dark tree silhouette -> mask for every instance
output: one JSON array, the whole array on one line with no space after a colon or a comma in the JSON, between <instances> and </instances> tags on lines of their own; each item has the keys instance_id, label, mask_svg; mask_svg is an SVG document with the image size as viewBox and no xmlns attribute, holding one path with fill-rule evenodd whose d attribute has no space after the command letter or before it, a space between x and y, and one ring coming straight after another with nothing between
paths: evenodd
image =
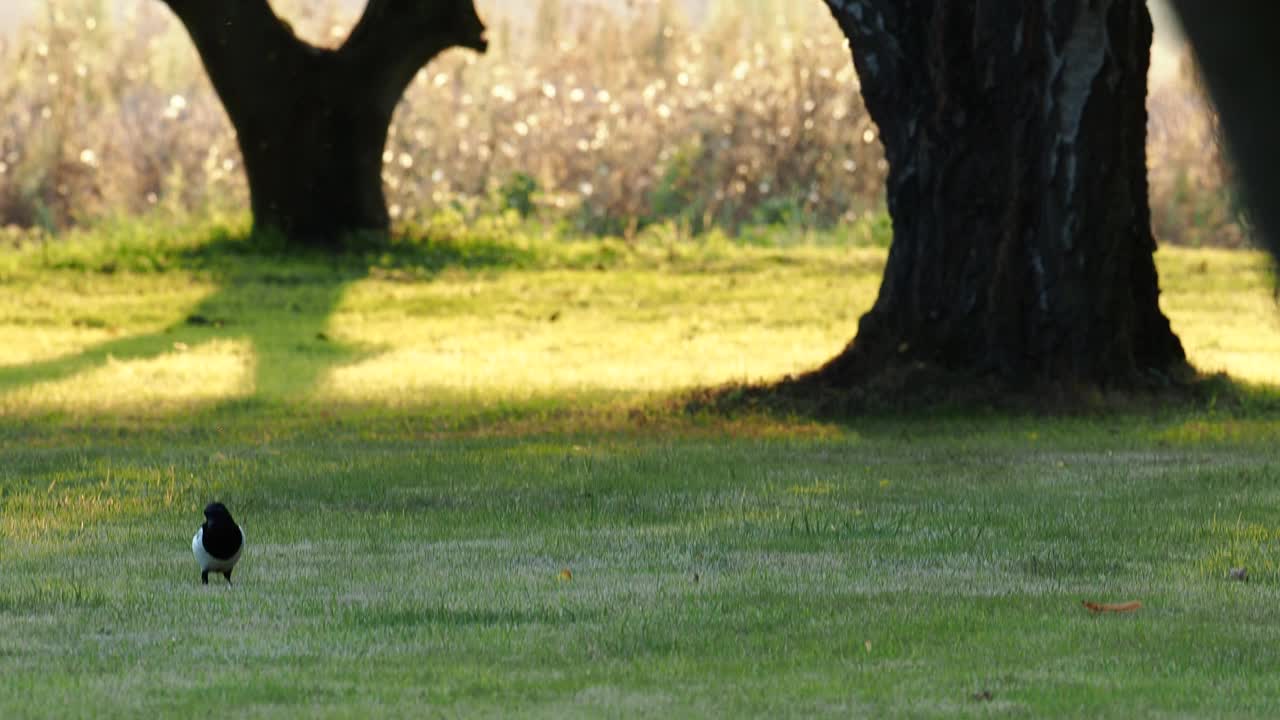
<instances>
[{"instance_id":1,"label":"dark tree silhouette","mask_svg":"<svg viewBox=\"0 0 1280 720\"><path fill-rule=\"evenodd\" d=\"M828 384L849 385L896 363L926 363L952 370L993 375L1007 381L1123 386L1163 378L1187 365L1181 345L1159 307L1146 175L1146 86L1153 27L1144 3L1136 0L1042 0L1038 2L978 2L974 0L825 0L849 40L868 109L879 126L890 168L887 193L895 234L878 299L860 323L855 340L814 376Z\"/></svg>"},{"instance_id":2,"label":"dark tree silhouette","mask_svg":"<svg viewBox=\"0 0 1280 720\"><path fill-rule=\"evenodd\" d=\"M471 0L369 0L363 16L339 49L319 48L297 38L289 24L275 15L267 0L164 0L188 31L236 131L247 174L255 226L277 228L297 243L333 244L349 231L385 231L390 223L381 181L382 157L393 112L405 89L422 67L443 50L456 46L485 51L484 27Z\"/></svg>"},{"instance_id":3,"label":"dark tree silhouette","mask_svg":"<svg viewBox=\"0 0 1280 720\"><path fill-rule=\"evenodd\" d=\"M1221 118L1233 159L1244 181L1245 199L1273 255L1280 259L1280 203L1276 202L1275 194L1280 187L1280 101L1276 71L1280 64L1280 46L1274 34L1280 25L1280 3L1266 2L1209 3L1202 0L1175 0L1174 4L1182 18L1186 32L1193 45Z\"/></svg>"}]
</instances>

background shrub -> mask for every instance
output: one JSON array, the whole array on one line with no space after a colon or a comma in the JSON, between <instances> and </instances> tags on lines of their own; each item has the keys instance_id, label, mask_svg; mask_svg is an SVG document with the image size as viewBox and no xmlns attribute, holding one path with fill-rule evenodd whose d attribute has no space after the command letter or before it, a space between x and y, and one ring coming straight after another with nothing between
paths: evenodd
<instances>
[{"instance_id":1,"label":"background shrub","mask_svg":"<svg viewBox=\"0 0 1280 720\"><path fill-rule=\"evenodd\" d=\"M444 54L420 73L397 112L385 154L384 178L391 214L399 222L413 222L447 208L466 217L514 209L521 217L591 233L630 237L649 225L669 225L693 236L716 228L734 235L755 224L797 230L855 224L865 215L882 214L885 164L875 128L862 104L845 40L827 14L779 0L719 3L699 23L688 20L672 0L627 3L605 11L597 4L543 0L524 16L489 16L491 51L485 56L459 51ZM244 212L247 194L234 135L181 28L156 0L48 0L46 12L0 43L0 149L0 224L59 230L117 215L147 213L201 216ZM1218 148L1216 122L1189 62L1183 74L1153 90L1150 147L1153 222L1163 242L1234 246L1247 242L1227 164ZM339 43L354 20L323 0L276 1L301 35L322 45Z\"/></svg>"}]
</instances>

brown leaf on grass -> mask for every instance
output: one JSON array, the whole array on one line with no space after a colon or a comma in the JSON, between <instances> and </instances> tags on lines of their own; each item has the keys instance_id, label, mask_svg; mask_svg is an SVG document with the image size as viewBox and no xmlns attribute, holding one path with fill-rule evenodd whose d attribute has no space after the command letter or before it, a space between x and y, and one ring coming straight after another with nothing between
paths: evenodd
<instances>
[{"instance_id":1,"label":"brown leaf on grass","mask_svg":"<svg viewBox=\"0 0 1280 720\"><path fill-rule=\"evenodd\" d=\"M1123 603L1111 604L1097 603L1089 601L1082 601L1082 605L1091 612L1096 613L1122 613L1133 612L1143 607L1140 601L1132 601Z\"/></svg>"},{"instance_id":2,"label":"brown leaf on grass","mask_svg":"<svg viewBox=\"0 0 1280 720\"><path fill-rule=\"evenodd\" d=\"M570 568L566 567L560 571L558 579L562 581L569 581L573 579L573 574Z\"/></svg>"}]
</instances>

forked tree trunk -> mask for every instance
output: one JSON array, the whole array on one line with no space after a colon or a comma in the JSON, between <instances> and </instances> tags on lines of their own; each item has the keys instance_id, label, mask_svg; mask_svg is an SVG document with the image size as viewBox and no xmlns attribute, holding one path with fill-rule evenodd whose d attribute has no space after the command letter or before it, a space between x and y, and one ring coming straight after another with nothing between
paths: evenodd
<instances>
[{"instance_id":1,"label":"forked tree trunk","mask_svg":"<svg viewBox=\"0 0 1280 720\"><path fill-rule=\"evenodd\" d=\"M340 49L317 48L297 38L288 24L276 16L266 0L164 0L185 25L236 131L247 174L255 228L276 228L298 244L331 245L350 232L388 230L389 220L381 179L382 157L392 116L400 97L420 68L441 51L455 45L485 50L484 29L470 0L369 0L363 17Z\"/></svg>"},{"instance_id":2,"label":"forked tree trunk","mask_svg":"<svg viewBox=\"0 0 1280 720\"><path fill-rule=\"evenodd\" d=\"M895 233L878 299L861 321L855 340L817 376L833 384L850 384L891 364L924 362L952 370L992 374L1011 381L1120 385L1185 366L1183 348L1161 311L1148 204L1145 155L1146 124L1145 95L1153 27L1144 3L1137 0L1039 0L1035 2L984 2L972 0L826 0L850 43L867 107L880 129L889 165L888 200Z\"/></svg>"}]
</instances>

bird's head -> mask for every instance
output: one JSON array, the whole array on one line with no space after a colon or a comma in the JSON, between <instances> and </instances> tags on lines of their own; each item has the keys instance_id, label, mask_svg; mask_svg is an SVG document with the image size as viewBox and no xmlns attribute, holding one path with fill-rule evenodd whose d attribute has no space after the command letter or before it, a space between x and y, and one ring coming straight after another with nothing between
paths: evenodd
<instances>
[{"instance_id":1,"label":"bird's head","mask_svg":"<svg viewBox=\"0 0 1280 720\"><path fill-rule=\"evenodd\" d=\"M214 522L233 522L231 515L225 505L220 502L212 502L206 506L203 512L207 520Z\"/></svg>"}]
</instances>

